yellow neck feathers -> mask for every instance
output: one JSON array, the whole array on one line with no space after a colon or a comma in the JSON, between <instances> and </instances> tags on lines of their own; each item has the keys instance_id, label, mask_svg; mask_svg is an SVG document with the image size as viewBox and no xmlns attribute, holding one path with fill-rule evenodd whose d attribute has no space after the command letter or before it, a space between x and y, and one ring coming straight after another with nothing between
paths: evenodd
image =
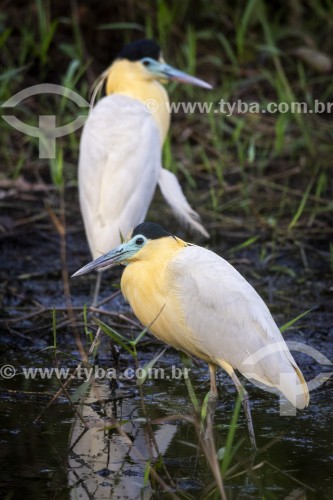
<instances>
[{"instance_id":1,"label":"yellow neck feathers","mask_svg":"<svg viewBox=\"0 0 333 500\"><path fill-rule=\"evenodd\" d=\"M167 343L177 348L183 348L177 339L181 339L178 330L185 327L180 322L181 313L174 289L174 281L168 265L175 256L188 245L183 241L172 237L163 238L149 241L140 251L127 261L127 265L122 275L121 284L122 293L143 325L148 326L155 335ZM173 338L176 333L176 338Z\"/></svg>"},{"instance_id":2,"label":"yellow neck feathers","mask_svg":"<svg viewBox=\"0 0 333 500\"><path fill-rule=\"evenodd\" d=\"M121 287L123 294L134 309L136 300L149 303L142 298L155 293L162 288L166 287L168 283L166 270L169 263L187 244L179 238L170 237L172 236L149 241L143 248L127 261L127 265L123 273L121 281ZM145 324L142 320L139 312L138 317Z\"/></svg>"},{"instance_id":3,"label":"yellow neck feathers","mask_svg":"<svg viewBox=\"0 0 333 500\"><path fill-rule=\"evenodd\" d=\"M170 123L169 100L167 92L161 84L156 80L152 74L148 72L140 62L133 62L125 60L118 60L113 63L108 72L106 82L106 91L107 95L116 93L128 96L138 100L147 105L147 112L151 111L152 116L155 120L160 131L162 143L163 143L168 131Z\"/></svg>"}]
</instances>

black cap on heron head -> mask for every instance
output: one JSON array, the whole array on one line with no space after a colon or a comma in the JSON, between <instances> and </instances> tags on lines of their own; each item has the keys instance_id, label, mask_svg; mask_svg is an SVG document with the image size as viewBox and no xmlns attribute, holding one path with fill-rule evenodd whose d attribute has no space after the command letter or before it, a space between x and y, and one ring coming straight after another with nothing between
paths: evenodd
<instances>
[{"instance_id":1,"label":"black cap on heron head","mask_svg":"<svg viewBox=\"0 0 333 500\"><path fill-rule=\"evenodd\" d=\"M172 234L168 232L159 225L155 223L149 222L143 222L136 226L133 230L131 237L137 236L138 235L142 235L149 239L160 239L158 238L173 236Z\"/></svg>"},{"instance_id":2,"label":"black cap on heron head","mask_svg":"<svg viewBox=\"0 0 333 500\"><path fill-rule=\"evenodd\" d=\"M150 39L142 39L127 45L117 54L116 59L126 59L130 61L138 61L146 57L154 59L158 61L161 53L160 47L154 40Z\"/></svg>"}]
</instances>

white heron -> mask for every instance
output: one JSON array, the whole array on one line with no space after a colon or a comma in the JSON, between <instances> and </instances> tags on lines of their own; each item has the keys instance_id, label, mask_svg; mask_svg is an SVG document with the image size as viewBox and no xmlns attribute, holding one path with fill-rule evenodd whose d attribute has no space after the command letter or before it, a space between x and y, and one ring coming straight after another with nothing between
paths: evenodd
<instances>
[{"instance_id":1,"label":"white heron","mask_svg":"<svg viewBox=\"0 0 333 500\"><path fill-rule=\"evenodd\" d=\"M188 83L209 89L210 85L202 80L188 75L165 63L159 45L152 40L140 40L125 47L118 55L114 62L101 76L98 87L106 82L106 95L92 108L84 127L80 144L79 168L78 172L80 203L87 239L93 259L122 242L122 236L126 236L129 230L144 220L154 194L157 185L176 216L186 225L207 237L208 233L201 224L199 216L190 206L175 175L162 167L161 158L162 147L170 126L170 110L168 94L160 82L172 80Z\"/></svg>"},{"instance_id":2,"label":"white heron","mask_svg":"<svg viewBox=\"0 0 333 500\"><path fill-rule=\"evenodd\" d=\"M153 223L145 222L135 228L127 241L79 270L74 276L120 263L126 266L121 279L121 290L137 317L156 337L175 348L205 360L209 365L211 381L211 394L217 395L215 376L217 366L222 367L231 377L243 399L252 444L255 448L255 440L248 398L236 374L236 369L247 378L278 389L295 407L302 409L309 404L309 391L301 371L297 365L265 303L254 289L232 265L212 251L185 242Z\"/></svg>"}]
</instances>

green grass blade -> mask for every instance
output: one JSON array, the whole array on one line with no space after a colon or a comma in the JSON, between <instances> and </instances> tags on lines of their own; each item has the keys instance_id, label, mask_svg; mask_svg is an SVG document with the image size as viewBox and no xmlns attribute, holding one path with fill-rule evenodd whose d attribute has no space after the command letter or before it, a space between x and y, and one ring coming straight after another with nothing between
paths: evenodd
<instances>
[{"instance_id":1,"label":"green grass blade","mask_svg":"<svg viewBox=\"0 0 333 500\"><path fill-rule=\"evenodd\" d=\"M141 375L137 377L137 382L140 387L143 383L144 383L148 376L150 371L154 366L156 363L163 355L167 349L167 347L166 347L156 356L142 367L142 370L140 370Z\"/></svg>"},{"instance_id":2,"label":"green grass blade","mask_svg":"<svg viewBox=\"0 0 333 500\"><path fill-rule=\"evenodd\" d=\"M313 310L311 309L309 309L301 314L295 318L286 323L282 326L280 328L280 332L282 333L292 326L294 324L299 320L305 316Z\"/></svg>"},{"instance_id":3,"label":"green grass blade","mask_svg":"<svg viewBox=\"0 0 333 500\"><path fill-rule=\"evenodd\" d=\"M94 318L95 323L100 327L103 332L107 335L119 345L129 352L134 358L135 356L135 352L131 348L129 343L127 339L107 325L98 319Z\"/></svg>"},{"instance_id":4,"label":"green grass blade","mask_svg":"<svg viewBox=\"0 0 333 500\"><path fill-rule=\"evenodd\" d=\"M237 423L240 411L241 403L241 399L238 395L237 398L233 413L231 420L229 429L226 442L224 454L221 467L221 471L222 477L228 469L232 459L233 453L233 443L237 426Z\"/></svg>"},{"instance_id":5,"label":"green grass blade","mask_svg":"<svg viewBox=\"0 0 333 500\"><path fill-rule=\"evenodd\" d=\"M301 201L297 210L292 220L288 226L288 230L290 230L295 226L303 212L309 196L314 180L312 179L308 185L306 191L305 191Z\"/></svg>"},{"instance_id":6,"label":"green grass blade","mask_svg":"<svg viewBox=\"0 0 333 500\"><path fill-rule=\"evenodd\" d=\"M92 378L89 378L89 380L83 382L74 392L71 396L71 399L72 403L79 401L79 400L85 396L89 389L92 383Z\"/></svg>"},{"instance_id":7,"label":"green grass blade","mask_svg":"<svg viewBox=\"0 0 333 500\"><path fill-rule=\"evenodd\" d=\"M131 341L129 341L129 344L133 346L136 346L141 339L145 336L148 330L148 328L144 328L140 333L135 340Z\"/></svg>"}]
</instances>

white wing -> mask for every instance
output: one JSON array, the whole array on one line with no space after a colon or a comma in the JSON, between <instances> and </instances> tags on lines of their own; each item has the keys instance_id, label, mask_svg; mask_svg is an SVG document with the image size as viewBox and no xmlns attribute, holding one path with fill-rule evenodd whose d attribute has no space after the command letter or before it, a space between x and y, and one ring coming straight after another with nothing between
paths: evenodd
<instances>
[{"instance_id":1,"label":"white wing","mask_svg":"<svg viewBox=\"0 0 333 500\"><path fill-rule=\"evenodd\" d=\"M226 261L214 253L201 247L189 246L180 252L170 265L173 278L172 282L176 284L179 301L182 305L186 323L194 334L199 349L206 352L213 362L222 366L226 363L232 367L237 369L248 378L256 380L267 385L277 387L296 407L303 408L308 402L308 391L302 375L266 305L250 284Z\"/></svg>"},{"instance_id":2,"label":"white wing","mask_svg":"<svg viewBox=\"0 0 333 500\"><path fill-rule=\"evenodd\" d=\"M80 203L87 236L92 255L95 258L121 243L120 235L126 237L128 231L144 220L155 191L161 167L161 142L158 129L152 116L146 112L142 103L129 97L120 95L110 95L100 100L90 114L85 124L80 143L79 178Z\"/></svg>"},{"instance_id":3,"label":"white wing","mask_svg":"<svg viewBox=\"0 0 333 500\"><path fill-rule=\"evenodd\" d=\"M163 168L160 171L159 181L158 182L163 196L171 208L178 219L186 225L199 232L207 238L210 236L205 229L200 223L200 216L192 209L183 193L180 185L175 175L171 172Z\"/></svg>"}]
</instances>

